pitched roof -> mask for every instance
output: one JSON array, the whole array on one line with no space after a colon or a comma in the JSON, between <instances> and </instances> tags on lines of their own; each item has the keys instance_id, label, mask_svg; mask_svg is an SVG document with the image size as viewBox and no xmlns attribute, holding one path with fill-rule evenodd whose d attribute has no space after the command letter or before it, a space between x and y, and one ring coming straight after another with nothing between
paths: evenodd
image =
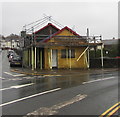
<instances>
[{"instance_id":1,"label":"pitched roof","mask_svg":"<svg viewBox=\"0 0 120 117\"><path fill-rule=\"evenodd\" d=\"M60 29L56 27L56 26L50 23L47 24L47 25L35 32L35 34L39 32L48 27L51 26L56 29L59 30L60 30Z\"/></svg>"},{"instance_id":2,"label":"pitched roof","mask_svg":"<svg viewBox=\"0 0 120 117\"><path fill-rule=\"evenodd\" d=\"M80 35L76 33L76 32L69 28L70 27L65 26L65 27L53 34L43 40L43 42L47 42L49 40L53 37L59 34L64 30L66 29L67 30L74 34L74 35L79 36L80 36Z\"/></svg>"}]
</instances>

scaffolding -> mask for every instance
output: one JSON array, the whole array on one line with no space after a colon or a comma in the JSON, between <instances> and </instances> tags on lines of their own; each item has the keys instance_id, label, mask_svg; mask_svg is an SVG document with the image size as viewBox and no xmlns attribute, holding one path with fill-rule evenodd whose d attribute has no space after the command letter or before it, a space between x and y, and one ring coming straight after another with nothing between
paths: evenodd
<instances>
[{"instance_id":1,"label":"scaffolding","mask_svg":"<svg viewBox=\"0 0 120 117\"><path fill-rule=\"evenodd\" d=\"M65 46L70 48L73 47L85 47L85 50L81 53L77 59L78 62L84 54L85 53L87 52L87 56L86 60L88 63L88 69L89 67L90 60L89 57L90 52L89 52L91 48L94 48L95 53L96 51L97 46L100 46L101 48L101 65L103 68L103 48L102 37L101 35L93 36L89 36L89 30L87 27L87 35L85 36L78 36L80 35L71 36L59 35L61 36L50 34L52 35L47 35L35 34L36 29L44 24L48 22L51 23L51 22L62 28L65 27L56 21L54 20L53 20L51 16L45 16L44 18L23 26L23 31L21 31L21 35L24 41L23 50L28 49L26 48L31 48L31 54L32 62L31 60L32 66L32 70L36 69L37 65L36 61L37 57L36 56L37 52L36 48L38 47L43 48L49 48L55 46ZM46 43L45 40L51 38L55 41L51 42L51 41ZM51 65L51 58L49 58L49 62ZM41 56L40 62L41 62L43 58ZM40 55L42 55L42 51L41 50ZM71 61L70 63L70 70L71 68ZM52 49L50 49L51 52L49 53L52 53ZM42 65L40 67L42 70ZM34 46L34 50L33 48Z\"/></svg>"}]
</instances>

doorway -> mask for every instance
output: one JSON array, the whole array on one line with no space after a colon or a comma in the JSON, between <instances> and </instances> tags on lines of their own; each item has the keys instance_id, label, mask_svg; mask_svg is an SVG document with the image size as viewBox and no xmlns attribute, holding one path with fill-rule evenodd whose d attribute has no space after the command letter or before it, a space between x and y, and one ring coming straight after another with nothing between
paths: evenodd
<instances>
[{"instance_id":1,"label":"doorway","mask_svg":"<svg viewBox=\"0 0 120 117\"><path fill-rule=\"evenodd\" d=\"M58 66L58 55L57 57L58 53L58 50L57 49L53 49L52 52L52 68L57 68Z\"/></svg>"}]
</instances>

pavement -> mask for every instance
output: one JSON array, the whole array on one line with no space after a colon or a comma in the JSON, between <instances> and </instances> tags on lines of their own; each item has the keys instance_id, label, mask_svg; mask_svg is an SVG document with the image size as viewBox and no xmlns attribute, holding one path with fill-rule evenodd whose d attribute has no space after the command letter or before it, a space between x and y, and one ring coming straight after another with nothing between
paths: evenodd
<instances>
[{"instance_id":1,"label":"pavement","mask_svg":"<svg viewBox=\"0 0 120 117\"><path fill-rule=\"evenodd\" d=\"M116 71L118 71L118 68L110 68L96 69L60 69L46 70L32 70L28 68L13 68L9 71L21 74L29 75L38 76L38 75L43 76L50 76L54 75L52 76L56 75L60 76L58 75L68 75L69 73L69 75L78 73L82 72L84 74L85 73L89 73L91 72L94 73L92 72L97 73L108 72L113 71L111 72Z\"/></svg>"},{"instance_id":2,"label":"pavement","mask_svg":"<svg viewBox=\"0 0 120 117\"><path fill-rule=\"evenodd\" d=\"M47 71L45 70L41 71L37 71L33 70L35 71L28 69L12 69L9 71L21 74L29 75L38 76L60 76L58 75L57 74L57 73L51 70Z\"/></svg>"}]
</instances>

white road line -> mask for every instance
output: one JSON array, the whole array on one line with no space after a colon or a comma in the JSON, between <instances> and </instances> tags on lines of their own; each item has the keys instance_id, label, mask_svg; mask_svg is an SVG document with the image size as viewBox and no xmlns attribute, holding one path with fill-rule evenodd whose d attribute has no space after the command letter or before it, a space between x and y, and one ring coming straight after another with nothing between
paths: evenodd
<instances>
[{"instance_id":1,"label":"white road line","mask_svg":"<svg viewBox=\"0 0 120 117\"><path fill-rule=\"evenodd\" d=\"M0 79L4 79L6 78L0 77Z\"/></svg>"},{"instance_id":2,"label":"white road line","mask_svg":"<svg viewBox=\"0 0 120 117\"><path fill-rule=\"evenodd\" d=\"M8 105L14 103L25 100L31 98L45 94L53 92L61 89L62 88L57 88L55 89L54 89L43 92L36 94L26 97L15 100L5 103L1 104L0 107Z\"/></svg>"},{"instance_id":3,"label":"white road line","mask_svg":"<svg viewBox=\"0 0 120 117\"><path fill-rule=\"evenodd\" d=\"M35 77L31 77L27 76L22 78L27 79L31 79Z\"/></svg>"},{"instance_id":4,"label":"white road line","mask_svg":"<svg viewBox=\"0 0 120 117\"><path fill-rule=\"evenodd\" d=\"M25 76L25 74L19 74L17 75L12 75L16 77L22 76Z\"/></svg>"},{"instance_id":5,"label":"white road line","mask_svg":"<svg viewBox=\"0 0 120 117\"><path fill-rule=\"evenodd\" d=\"M24 74L20 74L12 75L14 74L7 72L3 72L6 74L16 77L23 76L27 76Z\"/></svg>"},{"instance_id":6,"label":"white road line","mask_svg":"<svg viewBox=\"0 0 120 117\"><path fill-rule=\"evenodd\" d=\"M4 72L4 73L9 75L14 76L14 75L8 72Z\"/></svg>"},{"instance_id":7,"label":"white road line","mask_svg":"<svg viewBox=\"0 0 120 117\"><path fill-rule=\"evenodd\" d=\"M24 79L22 78L18 78L14 79L8 78L10 79L6 78L1 82L13 81L19 81Z\"/></svg>"},{"instance_id":8,"label":"white road line","mask_svg":"<svg viewBox=\"0 0 120 117\"><path fill-rule=\"evenodd\" d=\"M36 83L29 83L31 84L27 84L21 85L13 86L6 88L0 89L0 91L11 89L15 88L16 89L21 88L35 84Z\"/></svg>"},{"instance_id":9,"label":"white road line","mask_svg":"<svg viewBox=\"0 0 120 117\"><path fill-rule=\"evenodd\" d=\"M29 86L34 84L36 83L29 83L31 84L27 84L15 86L10 86L13 88L17 88L15 89L24 87Z\"/></svg>"},{"instance_id":10,"label":"white road line","mask_svg":"<svg viewBox=\"0 0 120 117\"><path fill-rule=\"evenodd\" d=\"M10 87L8 88L6 88L0 89L0 91L11 89Z\"/></svg>"},{"instance_id":11,"label":"white road line","mask_svg":"<svg viewBox=\"0 0 120 117\"><path fill-rule=\"evenodd\" d=\"M14 79L9 79L9 81L12 81L23 80L22 78L18 78Z\"/></svg>"},{"instance_id":12,"label":"white road line","mask_svg":"<svg viewBox=\"0 0 120 117\"><path fill-rule=\"evenodd\" d=\"M94 83L95 82L107 80L114 79L116 77L109 77L107 78L99 79L86 82L81 83L83 84Z\"/></svg>"}]
</instances>

